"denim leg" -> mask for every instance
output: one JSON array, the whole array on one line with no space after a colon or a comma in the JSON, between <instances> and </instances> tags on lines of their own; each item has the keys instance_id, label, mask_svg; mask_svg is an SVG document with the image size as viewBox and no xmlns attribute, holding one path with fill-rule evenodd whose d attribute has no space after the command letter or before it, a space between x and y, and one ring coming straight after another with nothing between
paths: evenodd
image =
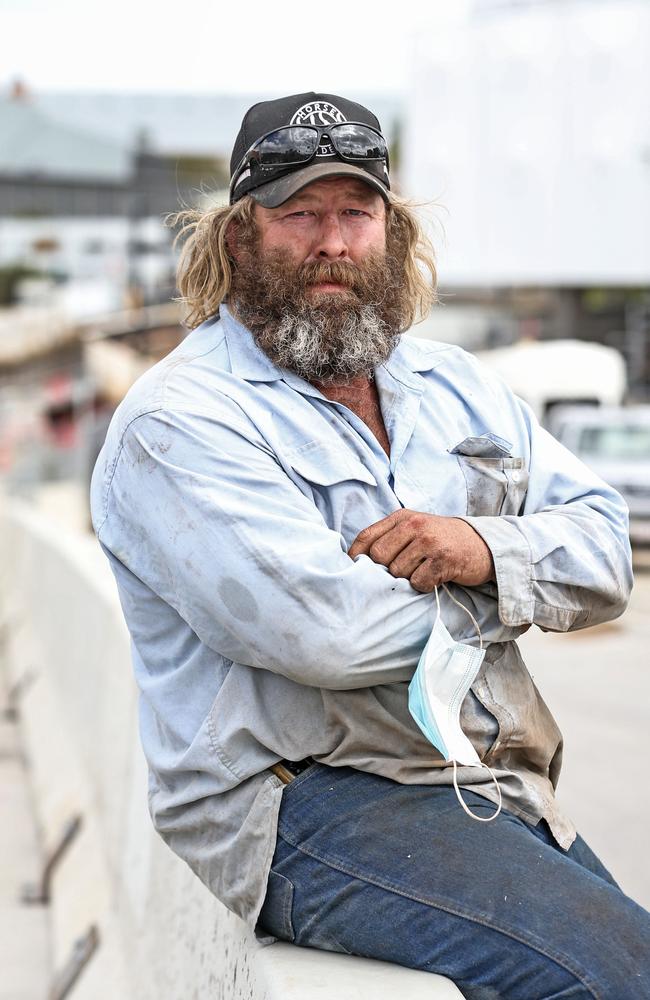
<instances>
[{"instance_id":1,"label":"denim leg","mask_svg":"<svg viewBox=\"0 0 650 1000\"><path fill-rule=\"evenodd\" d=\"M286 786L280 813L279 834L267 898L259 922L275 935L301 945L377 958L445 975L471 1000L650 1000L650 915L598 873L600 863L581 840L575 849L575 859L555 846L542 828L536 830L505 810L492 824L476 824L459 806L452 788L408 786L351 769L314 766ZM463 794L473 810L488 816L494 805L469 791Z\"/></svg>"},{"instance_id":2,"label":"denim leg","mask_svg":"<svg viewBox=\"0 0 650 1000\"><path fill-rule=\"evenodd\" d=\"M532 832L546 843L553 847L564 856L569 858L592 873L598 876L611 885L619 888L618 884L605 866L579 834L568 851L564 852L555 842L546 821L542 820L536 827L528 827Z\"/></svg>"}]
</instances>

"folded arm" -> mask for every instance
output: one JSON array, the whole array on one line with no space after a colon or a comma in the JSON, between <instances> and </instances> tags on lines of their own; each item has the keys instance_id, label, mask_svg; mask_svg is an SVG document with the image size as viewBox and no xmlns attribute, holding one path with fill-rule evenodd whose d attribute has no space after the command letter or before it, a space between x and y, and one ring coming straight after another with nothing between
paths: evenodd
<instances>
[{"instance_id":1,"label":"folded arm","mask_svg":"<svg viewBox=\"0 0 650 1000\"><path fill-rule=\"evenodd\" d=\"M302 684L335 689L355 688L410 679L432 626L431 596L416 593L405 579L399 581L369 559L350 560L342 537L328 527L311 500L304 496L252 425L217 406L212 414L158 411L135 418L126 432L110 485L105 520L96 526L101 542L114 557L175 609L207 646L233 661L274 671Z\"/></svg>"},{"instance_id":2,"label":"folded arm","mask_svg":"<svg viewBox=\"0 0 650 1000\"><path fill-rule=\"evenodd\" d=\"M409 579L414 588L427 593L442 582L453 582L497 599L500 623L516 628L536 624L545 630L568 631L614 619L625 610L632 585L627 509L621 497L541 427L527 405L516 398L504 384L481 371L482 379L494 393L500 428L512 435L514 454L523 456L528 468L528 486L523 507L518 514L498 516L473 516L471 512L461 517L444 517L406 510L399 511L362 531L351 546L350 555L364 553L387 568L394 576Z\"/></svg>"}]
</instances>

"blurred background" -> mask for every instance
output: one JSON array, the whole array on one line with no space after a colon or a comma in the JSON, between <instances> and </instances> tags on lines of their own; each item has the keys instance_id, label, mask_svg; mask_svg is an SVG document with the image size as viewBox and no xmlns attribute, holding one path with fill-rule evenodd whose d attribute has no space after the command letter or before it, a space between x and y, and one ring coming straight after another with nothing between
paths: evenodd
<instances>
[{"instance_id":1,"label":"blurred background","mask_svg":"<svg viewBox=\"0 0 650 1000\"><path fill-rule=\"evenodd\" d=\"M522 643L539 685L561 721L569 749L560 797L629 892L650 904L644 836L650 813L638 790L648 724L647 666L650 530L650 4L645 0L464 0L362 5L332 0L325 8L288 1L272 10L255 0L233 9L199 0L173 7L119 0L102 9L78 0L0 0L0 396L0 489L5 503L22 502L71 533L88 534L87 483L112 412L136 377L186 335L174 300L176 253L166 215L184 206L206 207L227 200L229 154L244 111L257 100L310 90L343 94L374 109L390 142L395 190L416 201L437 249L441 302L413 334L458 344L481 355L530 403L545 426L622 492L630 507L637 580L632 608L620 622L575 636L526 636Z\"/></svg>"},{"instance_id":2,"label":"blurred background","mask_svg":"<svg viewBox=\"0 0 650 1000\"><path fill-rule=\"evenodd\" d=\"M390 141L395 189L418 201L438 252L441 305L413 332L483 352L558 435L568 435L567 418L582 424L569 443L621 486L637 520L650 519L650 421L638 404L648 403L650 383L650 5L642 0L485 0L431 4L424 15L413 2L368 13L334 2L327 18L342 31L330 45L319 41L319 14L290 4L263 31L264 14L251 9L251 32L203 0L190 0L182 12L118 2L101 22L77 0L52 6L32 0L2 0L2 38L9 39L0 82L0 473L8 490L32 497L55 480L86 482L110 413L134 377L184 337L174 299L175 250L165 216L183 206L207 207L226 198L230 149L244 112L257 99L315 88L356 98L376 110ZM568 404L588 406L582 414L560 412Z\"/></svg>"}]
</instances>

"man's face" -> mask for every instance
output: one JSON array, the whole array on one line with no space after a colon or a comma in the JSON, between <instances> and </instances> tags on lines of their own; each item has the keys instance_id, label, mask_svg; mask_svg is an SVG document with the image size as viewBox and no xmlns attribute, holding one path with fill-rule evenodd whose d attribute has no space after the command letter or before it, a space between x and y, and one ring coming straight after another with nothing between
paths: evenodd
<instances>
[{"instance_id":1,"label":"man's face","mask_svg":"<svg viewBox=\"0 0 650 1000\"><path fill-rule=\"evenodd\" d=\"M278 208L270 209L255 205L255 216L260 238L261 252L276 250L285 251L296 265L319 261L341 261L361 265L370 253L384 253L386 246L386 217L384 200L376 191L362 181L348 178L332 178L312 183ZM345 293L346 287L334 281L320 282L311 285L311 294L315 296Z\"/></svg>"},{"instance_id":2,"label":"man's face","mask_svg":"<svg viewBox=\"0 0 650 1000\"><path fill-rule=\"evenodd\" d=\"M387 224L387 214L382 196L362 181L336 178L315 182L278 208L267 209L255 204L252 225L241 227L234 239L235 265L229 297L239 318L251 330L259 346L275 363L313 382L343 381L362 376L370 378L374 369L388 358L399 338L404 312L404 245Z\"/></svg>"}]
</instances>

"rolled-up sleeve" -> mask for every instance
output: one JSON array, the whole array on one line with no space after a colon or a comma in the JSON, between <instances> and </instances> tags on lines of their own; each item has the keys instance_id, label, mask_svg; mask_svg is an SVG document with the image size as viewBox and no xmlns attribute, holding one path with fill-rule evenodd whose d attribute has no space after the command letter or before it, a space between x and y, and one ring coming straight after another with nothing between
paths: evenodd
<instances>
[{"instance_id":1,"label":"rolled-up sleeve","mask_svg":"<svg viewBox=\"0 0 650 1000\"><path fill-rule=\"evenodd\" d=\"M529 407L507 391L497 387L501 405L516 411L520 449L527 457L529 480L525 503L519 515L464 518L482 537L492 552L497 580L499 617L504 624L511 626L535 624L546 630L557 631L574 630L616 618L626 609L633 582L627 508L619 494L597 476L538 424Z\"/></svg>"}]
</instances>

